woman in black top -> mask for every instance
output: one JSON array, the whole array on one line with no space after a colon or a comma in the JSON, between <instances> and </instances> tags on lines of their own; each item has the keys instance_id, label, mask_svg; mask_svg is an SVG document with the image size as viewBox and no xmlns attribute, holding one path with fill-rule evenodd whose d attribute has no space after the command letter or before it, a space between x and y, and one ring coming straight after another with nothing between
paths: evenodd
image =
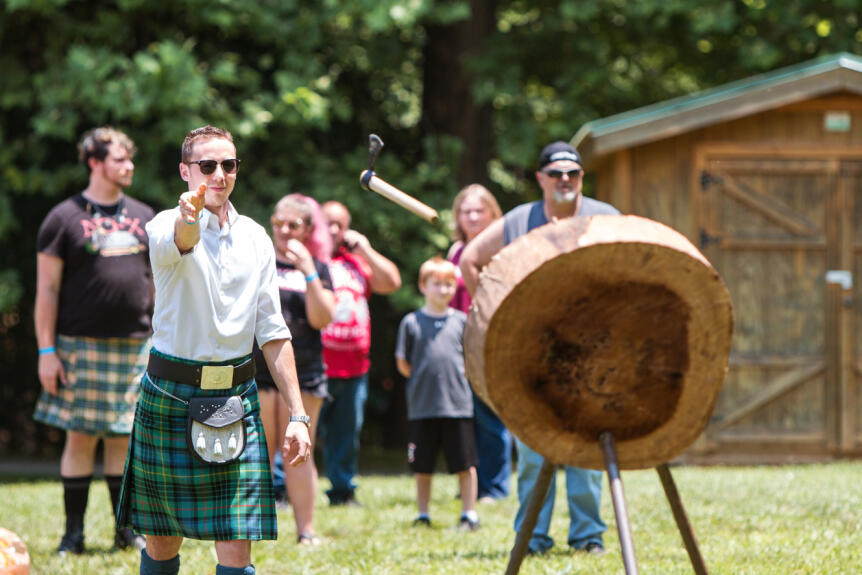
<instances>
[{"instance_id":1,"label":"woman in black top","mask_svg":"<svg viewBox=\"0 0 862 575\"><path fill-rule=\"evenodd\" d=\"M271 219L282 313L290 330L304 407L311 420L310 436L314 442L319 412L324 400L328 395L320 332L331 320L335 301L330 275L326 263L331 252L331 241L317 203L311 198L298 194L284 196L277 204ZM315 545L319 542L313 527L314 500L317 489L317 470L312 460L302 466L285 468L285 484L296 522L299 543ZM278 393L264 362L259 356L256 378L260 392L261 416L264 424L271 465L284 436L290 414L287 405Z\"/></svg>"}]
</instances>

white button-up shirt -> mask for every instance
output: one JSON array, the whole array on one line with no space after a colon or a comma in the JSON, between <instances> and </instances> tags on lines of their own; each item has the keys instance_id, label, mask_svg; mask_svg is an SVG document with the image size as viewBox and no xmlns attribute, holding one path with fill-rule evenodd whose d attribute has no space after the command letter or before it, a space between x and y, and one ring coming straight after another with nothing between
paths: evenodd
<instances>
[{"instance_id":1,"label":"white button-up shirt","mask_svg":"<svg viewBox=\"0 0 862 575\"><path fill-rule=\"evenodd\" d=\"M273 245L264 228L249 218L238 214L233 206L228 204L228 221L220 228L217 216L204 208L201 215L201 239L189 254L181 255L174 241L174 226L179 213L179 207L158 213L146 226L149 239L150 255L156 292L153 320L153 347L163 353L190 360L213 362L235 359L252 353L253 335L260 346L275 339L290 339L291 335L282 315L275 271L275 257Z\"/></svg>"}]
</instances>

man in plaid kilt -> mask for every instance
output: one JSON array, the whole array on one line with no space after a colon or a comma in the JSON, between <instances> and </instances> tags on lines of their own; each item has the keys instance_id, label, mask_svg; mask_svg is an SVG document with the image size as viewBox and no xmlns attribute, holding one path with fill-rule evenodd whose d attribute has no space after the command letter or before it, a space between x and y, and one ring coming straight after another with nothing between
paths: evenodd
<instances>
[{"instance_id":1,"label":"man in plaid kilt","mask_svg":"<svg viewBox=\"0 0 862 575\"><path fill-rule=\"evenodd\" d=\"M58 549L59 554L84 553L84 516L94 468L95 451L100 438L104 439L104 473L114 509L117 505L132 421L151 331L152 279L148 256L148 239L143 227L154 216L153 209L123 194L133 179L135 144L123 133L107 126L86 132L79 144L79 156L89 173L88 188L58 204L48 213L37 235L37 287L35 307L35 324L39 350L38 374L43 390L34 415L35 420L67 431L60 471L63 486L66 521L65 532ZM144 540L129 529L115 530L115 546L143 548Z\"/></svg>"},{"instance_id":2,"label":"man in plaid kilt","mask_svg":"<svg viewBox=\"0 0 862 575\"><path fill-rule=\"evenodd\" d=\"M184 538L214 540L218 561L215 575L253 575L251 540L277 539L273 488L254 375L253 338L258 342L274 380L291 413L282 448L284 460L291 467L305 463L311 455L308 418L303 409L288 328L281 313L273 245L262 226L237 213L229 199L235 185L240 162L230 133L210 125L189 132L184 141L179 171L189 190L180 196L177 208L159 213L147 226L156 292L153 343L135 417L118 513L118 523L148 535L140 566L141 575L173 575L179 573L179 550ZM199 405L219 406L206 421L224 417L230 426L195 427Z\"/></svg>"}]
</instances>

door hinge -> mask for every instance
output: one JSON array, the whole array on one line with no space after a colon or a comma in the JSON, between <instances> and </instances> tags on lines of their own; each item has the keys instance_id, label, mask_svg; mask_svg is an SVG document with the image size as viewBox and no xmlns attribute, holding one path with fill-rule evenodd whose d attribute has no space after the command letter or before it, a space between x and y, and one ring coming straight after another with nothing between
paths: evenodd
<instances>
[{"instance_id":1,"label":"door hinge","mask_svg":"<svg viewBox=\"0 0 862 575\"><path fill-rule=\"evenodd\" d=\"M700 245L701 249L706 249L712 244L716 245L720 245L722 241L722 237L718 235L710 235L703 227L700 231Z\"/></svg>"},{"instance_id":2,"label":"door hinge","mask_svg":"<svg viewBox=\"0 0 862 575\"><path fill-rule=\"evenodd\" d=\"M706 191L708 187L712 185L721 183L721 178L714 176L707 171L702 169L701 176L701 185L702 191Z\"/></svg>"}]
</instances>

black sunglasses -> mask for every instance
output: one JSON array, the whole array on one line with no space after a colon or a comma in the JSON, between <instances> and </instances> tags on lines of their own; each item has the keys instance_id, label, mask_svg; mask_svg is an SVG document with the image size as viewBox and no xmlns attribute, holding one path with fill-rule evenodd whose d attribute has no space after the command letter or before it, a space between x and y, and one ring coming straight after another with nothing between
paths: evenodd
<instances>
[{"instance_id":1,"label":"black sunglasses","mask_svg":"<svg viewBox=\"0 0 862 575\"><path fill-rule=\"evenodd\" d=\"M560 179L564 175L568 175L570 179L576 178L582 174L583 170L579 168L568 170L548 170L544 172L548 177L556 179Z\"/></svg>"},{"instance_id":2,"label":"black sunglasses","mask_svg":"<svg viewBox=\"0 0 862 575\"><path fill-rule=\"evenodd\" d=\"M196 164L199 166L200 170L203 175L210 175L214 173L218 165L220 164L225 174L232 174L237 172L241 160L237 158L228 158L230 159L225 159L220 162L215 160L200 160L188 162L188 164Z\"/></svg>"}]
</instances>

